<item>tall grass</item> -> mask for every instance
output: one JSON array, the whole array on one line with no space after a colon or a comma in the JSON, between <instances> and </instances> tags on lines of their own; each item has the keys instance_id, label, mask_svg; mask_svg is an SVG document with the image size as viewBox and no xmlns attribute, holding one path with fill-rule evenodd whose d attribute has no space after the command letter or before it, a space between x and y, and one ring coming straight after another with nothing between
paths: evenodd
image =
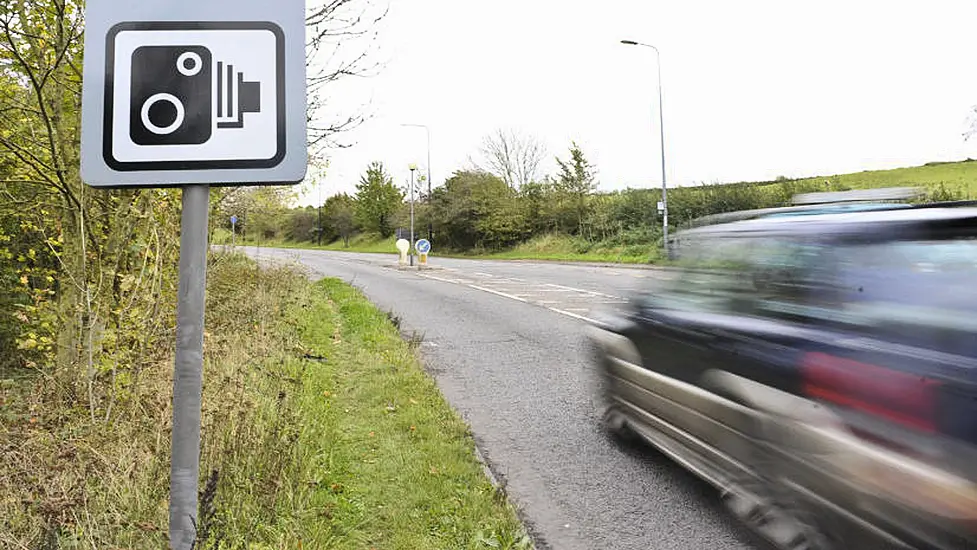
<instances>
[{"instance_id":1,"label":"tall grass","mask_svg":"<svg viewBox=\"0 0 977 550\"><path fill-rule=\"evenodd\" d=\"M210 266L205 340L204 405L202 420L201 495L198 549L345 548L524 548L530 545L511 508L486 480L474 455L471 437L420 367L414 350L401 340L388 319L348 286L333 280L313 286L302 273L283 267L261 269L240 255L213 255ZM0 381L0 548L156 549L166 547L171 407L170 362L136 368L109 423L91 423L86 410L50 398L58 390L49 379Z\"/></svg>"}]
</instances>

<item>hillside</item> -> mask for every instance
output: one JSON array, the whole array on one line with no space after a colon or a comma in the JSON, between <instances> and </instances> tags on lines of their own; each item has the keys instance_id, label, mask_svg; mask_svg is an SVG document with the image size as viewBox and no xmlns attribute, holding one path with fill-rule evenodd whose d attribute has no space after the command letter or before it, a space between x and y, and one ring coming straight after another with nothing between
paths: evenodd
<instances>
[{"instance_id":1,"label":"hillside","mask_svg":"<svg viewBox=\"0 0 977 550\"><path fill-rule=\"evenodd\" d=\"M960 195L956 198L969 199L977 197L977 160L969 159L963 161L953 162L934 162L919 166L882 170L864 171L855 173L821 176L791 180L800 186L815 185L830 180L832 189L861 189L891 187L922 186L929 188L938 188L942 186L948 193ZM778 182L765 182L743 183L747 185L755 185L768 186L782 183Z\"/></svg>"}]
</instances>

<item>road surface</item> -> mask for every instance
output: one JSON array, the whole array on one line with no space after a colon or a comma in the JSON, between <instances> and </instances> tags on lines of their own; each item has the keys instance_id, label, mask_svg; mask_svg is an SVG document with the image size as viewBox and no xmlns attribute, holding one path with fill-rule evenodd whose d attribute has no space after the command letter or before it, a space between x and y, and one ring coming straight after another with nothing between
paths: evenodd
<instances>
[{"instance_id":1,"label":"road surface","mask_svg":"<svg viewBox=\"0 0 977 550\"><path fill-rule=\"evenodd\" d=\"M584 338L587 317L594 308L615 307L633 290L655 284L668 274L658 270L540 263L432 258L430 271L397 270L396 256L242 247L253 258L300 263L319 276L339 277L361 289L376 305L400 317L402 329L423 336L424 361L450 403L470 425L481 453L517 507L541 550L753 549L748 536L722 508L715 491L662 456L643 446L625 447L603 434L593 393L592 367Z\"/></svg>"}]
</instances>

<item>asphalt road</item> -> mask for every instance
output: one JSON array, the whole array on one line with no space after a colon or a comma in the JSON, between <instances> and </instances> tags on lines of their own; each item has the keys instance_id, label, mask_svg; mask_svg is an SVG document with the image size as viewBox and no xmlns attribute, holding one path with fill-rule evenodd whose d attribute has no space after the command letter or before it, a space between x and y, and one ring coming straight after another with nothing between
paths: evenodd
<instances>
[{"instance_id":1,"label":"asphalt road","mask_svg":"<svg viewBox=\"0 0 977 550\"><path fill-rule=\"evenodd\" d=\"M743 529L723 510L715 491L656 452L641 446L624 446L607 437L600 427L590 360L585 340L585 320L594 308L615 307L633 290L658 283L667 274L658 270L521 262L432 259L432 269L420 272L396 269L396 256L246 247L247 254L264 259L301 263L317 275L341 278L361 289L379 307L393 312L402 319L402 329L423 335L424 360L448 400L470 425L481 453L506 489L540 547L563 550L736 549L754 548Z\"/></svg>"}]
</instances>

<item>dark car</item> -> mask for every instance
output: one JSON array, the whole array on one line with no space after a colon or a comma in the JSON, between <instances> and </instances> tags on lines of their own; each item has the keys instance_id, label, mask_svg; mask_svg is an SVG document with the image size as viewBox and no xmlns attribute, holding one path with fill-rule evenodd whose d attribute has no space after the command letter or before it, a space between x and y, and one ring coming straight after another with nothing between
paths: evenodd
<instances>
[{"instance_id":1,"label":"dark car","mask_svg":"<svg viewBox=\"0 0 977 550\"><path fill-rule=\"evenodd\" d=\"M664 287L635 296L624 310L600 317L591 332L598 358L606 426L620 435L639 436L719 489L733 512L779 548L977 548L977 207L907 207L902 205L833 213L829 210L794 215L785 212L688 230L678 235L675 251L680 270Z\"/></svg>"}]
</instances>

